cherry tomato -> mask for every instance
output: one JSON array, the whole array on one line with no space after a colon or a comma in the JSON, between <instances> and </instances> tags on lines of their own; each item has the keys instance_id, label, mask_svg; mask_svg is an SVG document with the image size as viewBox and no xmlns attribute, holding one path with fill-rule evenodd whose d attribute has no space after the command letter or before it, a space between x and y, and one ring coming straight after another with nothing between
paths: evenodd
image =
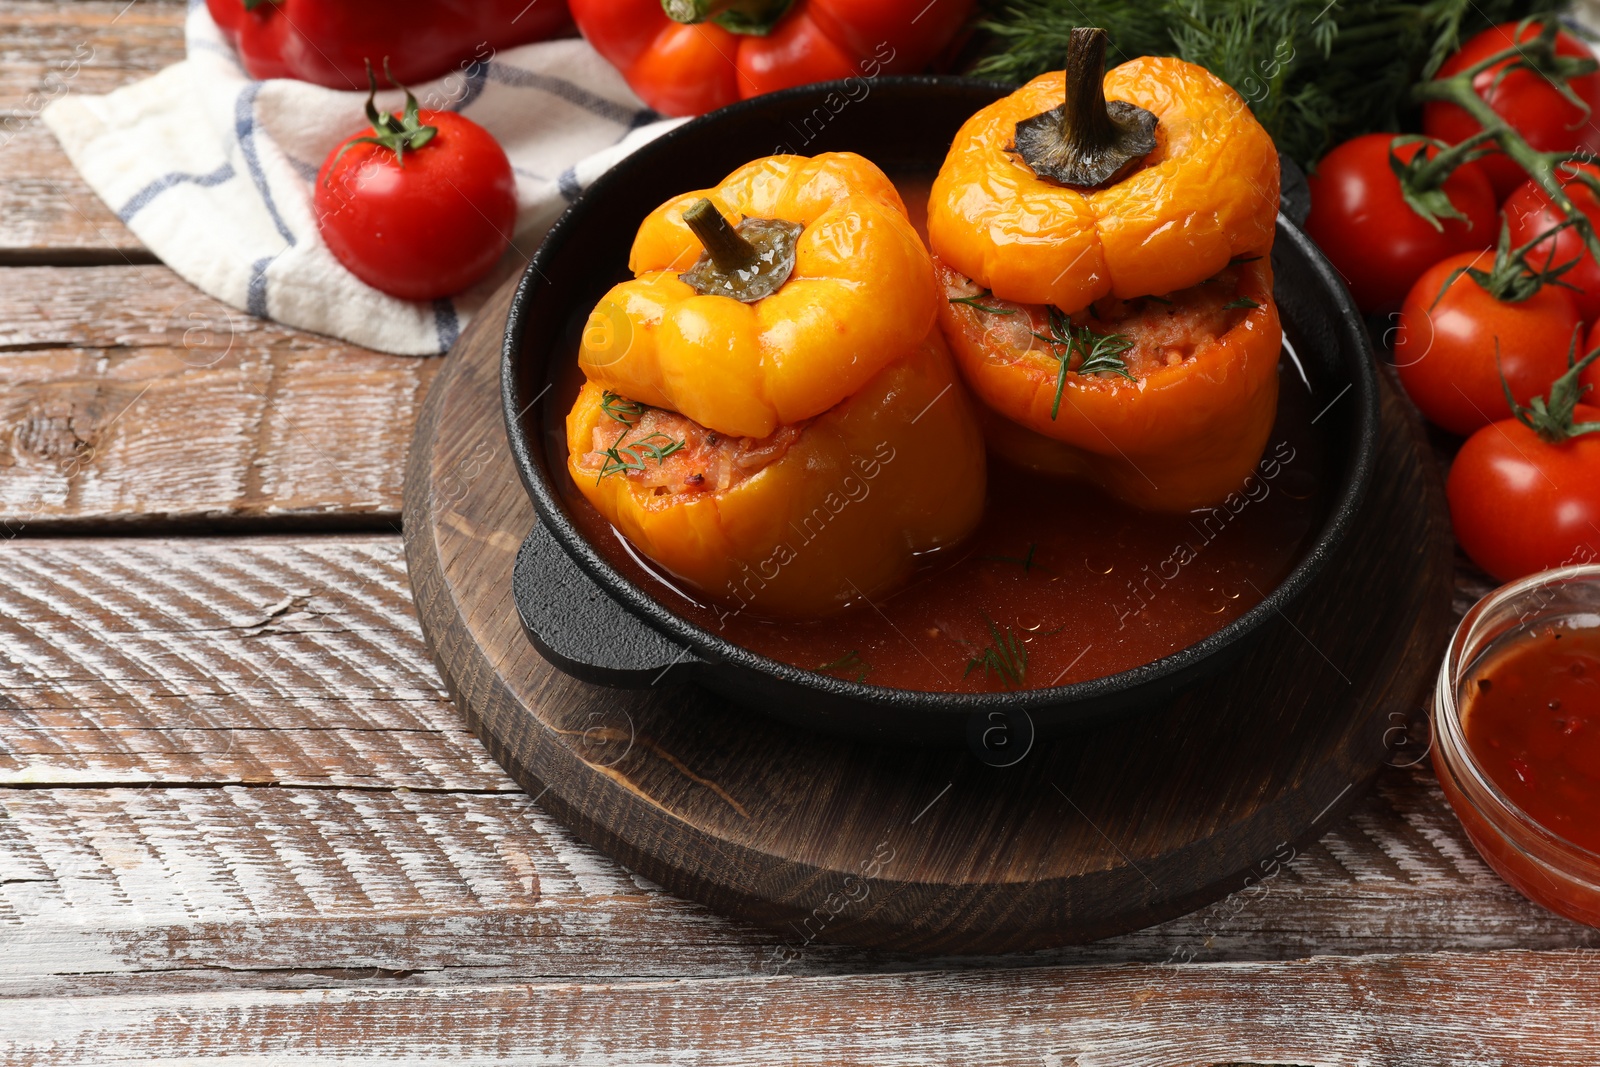
<instances>
[{"instance_id":1,"label":"cherry tomato","mask_svg":"<svg viewBox=\"0 0 1600 1067\"><path fill-rule=\"evenodd\" d=\"M374 128L352 137L331 153L319 172L314 200L322 236L335 257L364 283L406 300L430 300L460 292L489 273L508 246L517 213L515 180L506 153L485 129L453 112L416 110L410 101L415 123L438 131L418 147L407 147L401 159L391 148L358 140L375 134Z\"/></svg>"},{"instance_id":2,"label":"cherry tomato","mask_svg":"<svg viewBox=\"0 0 1600 1067\"><path fill-rule=\"evenodd\" d=\"M1487 271L1493 264L1492 252L1453 255L1424 272L1405 299L1400 313L1394 353L1397 370L1409 397L1432 423L1461 436L1511 415L1502 384L1502 372L1519 404L1545 392L1568 368L1567 354L1581 320L1569 292L1547 284L1526 300L1515 302L1498 301L1470 276L1461 274L1444 289L1447 278L1460 267L1473 266Z\"/></svg>"},{"instance_id":3,"label":"cherry tomato","mask_svg":"<svg viewBox=\"0 0 1600 1067\"><path fill-rule=\"evenodd\" d=\"M1447 481L1447 495L1456 536L1467 556L1497 580L1507 581L1551 567L1600 560L1600 434L1588 433L1553 445L1513 417L1480 429L1467 440L1456 457ZM1578 422L1600 421L1600 408L1579 405L1574 414Z\"/></svg>"},{"instance_id":4,"label":"cherry tomato","mask_svg":"<svg viewBox=\"0 0 1600 1067\"><path fill-rule=\"evenodd\" d=\"M1572 78L1569 87L1594 113L1590 114L1566 100L1542 74L1526 69L1516 70L1496 81L1506 63L1499 63L1478 74L1472 82L1479 96L1535 148L1542 151L1600 150L1600 125L1594 120L1600 113L1600 72ZM1436 77L1444 79L1516 43L1538 36L1540 25L1532 22L1518 34L1515 22L1494 26L1472 37L1444 63ZM1423 129L1427 135L1452 145L1480 131L1480 124L1455 104L1431 100L1423 108ZM1501 151L1497 150L1479 160L1500 198L1506 197L1527 179L1526 173ZM1556 34L1556 54L1590 59L1591 50L1564 32Z\"/></svg>"},{"instance_id":5,"label":"cherry tomato","mask_svg":"<svg viewBox=\"0 0 1600 1067\"><path fill-rule=\"evenodd\" d=\"M1576 288L1573 297L1584 319L1591 322L1600 317L1600 268L1587 250L1582 235L1574 228L1570 227L1535 246L1528 256L1529 264L1542 269L1576 260L1578 264L1560 276L1562 281ZM1520 247L1564 220L1564 215L1536 183L1529 179L1507 198L1502 209L1509 228L1512 244ZM1571 168L1558 168L1564 189L1576 205L1596 226L1600 228L1600 200L1588 186L1571 176L1578 168L1600 176L1600 169L1591 164L1576 164Z\"/></svg>"},{"instance_id":6,"label":"cherry tomato","mask_svg":"<svg viewBox=\"0 0 1600 1067\"><path fill-rule=\"evenodd\" d=\"M1318 163L1309 180L1312 203L1305 229L1342 274L1362 311L1370 313L1396 308L1425 269L1449 255L1492 247L1497 236L1496 199L1488 180L1474 162L1457 168L1443 184L1443 192L1466 221L1441 217L1438 230L1408 205L1389 161L1393 135L1376 133L1358 136L1336 147ZM1394 153L1405 163L1426 147L1430 158L1437 150L1416 142L1399 146Z\"/></svg>"}]
</instances>

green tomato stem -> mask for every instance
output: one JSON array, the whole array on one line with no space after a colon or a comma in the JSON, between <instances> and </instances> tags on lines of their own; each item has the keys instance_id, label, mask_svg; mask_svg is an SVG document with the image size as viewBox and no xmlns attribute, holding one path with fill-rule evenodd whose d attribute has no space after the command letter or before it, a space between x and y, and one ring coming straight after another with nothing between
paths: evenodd
<instances>
[{"instance_id":1,"label":"green tomato stem","mask_svg":"<svg viewBox=\"0 0 1600 1067\"><path fill-rule=\"evenodd\" d=\"M1483 146L1494 139L1494 132L1486 129L1454 145L1444 145L1439 142L1432 142L1440 145L1438 152L1416 168L1413 176L1418 189L1439 189L1460 164L1471 161L1481 155Z\"/></svg>"},{"instance_id":2,"label":"green tomato stem","mask_svg":"<svg viewBox=\"0 0 1600 1067\"><path fill-rule=\"evenodd\" d=\"M1479 95L1473 83L1478 75L1500 63L1515 59L1522 54L1521 47L1515 45L1490 56L1447 78L1425 81L1415 87L1413 94L1418 101L1452 103L1466 111L1482 127L1481 132L1449 149L1454 153L1470 143L1475 149L1492 142L1523 169L1578 230L1591 256L1600 262L1600 236L1569 196L1555 174L1557 165L1576 159L1589 160L1594 158L1590 152L1542 152L1535 149ZM1466 152L1460 152L1453 166L1472 156Z\"/></svg>"}]
</instances>

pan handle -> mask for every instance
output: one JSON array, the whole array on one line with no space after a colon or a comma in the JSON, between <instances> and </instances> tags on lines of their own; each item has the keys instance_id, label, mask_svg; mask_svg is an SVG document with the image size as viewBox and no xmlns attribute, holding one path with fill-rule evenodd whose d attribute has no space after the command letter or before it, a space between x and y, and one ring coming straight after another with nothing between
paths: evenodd
<instances>
[{"instance_id":1,"label":"pan handle","mask_svg":"<svg viewBox=\"0 0 1600 1067\"><path fill-rule=\"evenodd\" d=\"M557 668L581 680L606 686L634 689L675 686L690 681L704 662L687 649L654 630L610 597L576 564L541 524L534 527L519 549L513 572L513 594L524 631L537 650Z\"/></svg>"}]
</instances>

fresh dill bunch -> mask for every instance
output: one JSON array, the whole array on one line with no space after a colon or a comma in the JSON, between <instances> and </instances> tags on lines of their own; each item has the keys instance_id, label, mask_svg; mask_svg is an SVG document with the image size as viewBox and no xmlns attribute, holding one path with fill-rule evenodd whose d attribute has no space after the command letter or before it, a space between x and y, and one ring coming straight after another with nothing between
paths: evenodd
<instances>
[{"instance_id":1,"label":"fresh dill bunch","mask_svg":"<svg viewBox=\"0 0 1600 1067\"><path fill-rule=\"evenodd\" d=\"M991 45L972 73L1019 82L1062 65L1071 28L1094 24L1109 31L1108 63L1144 55L1173 55L1209 68L1242 95L1285 155L1309 165L1339 140L1374 130L1398 130L1409 101L1409 86L1434 72L1463 39L1492 24L1559 10L1562 0L988 0L981 27L991 35Z\"/></svg>"}]
</instances>

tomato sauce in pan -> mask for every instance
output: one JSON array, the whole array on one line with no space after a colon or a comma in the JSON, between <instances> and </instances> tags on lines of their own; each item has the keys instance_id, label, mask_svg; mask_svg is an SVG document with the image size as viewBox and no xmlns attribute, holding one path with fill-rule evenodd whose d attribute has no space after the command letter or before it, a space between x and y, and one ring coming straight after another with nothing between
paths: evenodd
<instances>
[{"instance_id":1,"label":"tomato sauce in pan","mask_svg":"<svg viewBox=\"0 0 1600 1067\"><path fill-rule=\"evenodd\" d=\"M1333 475L1327 443L1318 436L1311 419L1331 398L1315 397L1286 345L1276 423L1257 471L1239 493L1215 508L1179 515L1150 514L1117 502L1094 488L1026 472L990 457L986 514L972 537L956 551L935 554L909 585L893 594L816 621L773 621L709 602L656 576L575 489L566 496L578 527L613 565L676 612L712 632L772 659L869 684L952 693L1044 688L1099 677L1154 661L1202 640L1254 606L1289 573L1325 513ZM921 227L929 180L899 182L914 221Z\"/></svg>"}]
</instances>

